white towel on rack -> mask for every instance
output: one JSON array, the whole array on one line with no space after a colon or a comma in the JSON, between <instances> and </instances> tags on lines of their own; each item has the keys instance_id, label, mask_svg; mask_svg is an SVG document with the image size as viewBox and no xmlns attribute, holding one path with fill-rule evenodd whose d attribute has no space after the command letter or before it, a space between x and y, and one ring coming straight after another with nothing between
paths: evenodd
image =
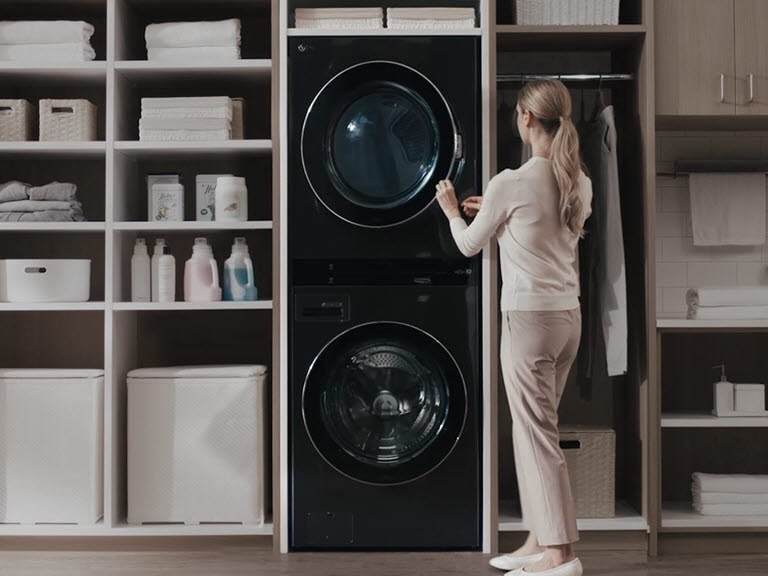
<instances>
[{"instance_id":1,"label":"white towel on rack","mask_svg":"<svg viewBox=\"0 0 768 576\"><path fill-rule=\"evenodd\" d=\"M475 15L474 8L434 7L419 7L415 8L387 8L387 27L405 29L428 29L473 28L475 24Z\"/></svg>"},{"instance_id":2,"label":"white towel on rack","mask_svg":"<svg viewBox=\"0 0 768 576\"><path fill-rule=\"evenodd\" d=\"M90 24L83 21L74 21L60 20L46 21L25 20L21 21L0 21L0 44L12 45L17 44L51 44L88 42L94 32L94 27Z\"/></svg>"},{"instance_id":3,"label":"white towel on rack","mask_svg":"<svg viewBox=\"0 0 768 576\"><path fill-rule=\"evenodd\" d=\"M689 177L689 186L694 245L706 246L717 245L757 245L765 243L766 179L764 173L691 173Z\"/></svg>"},{"instance_id":4,"label":"white towel on rack","mask_svg":"<svg viewBox=\"0 0 768 576\"><path fill-rule=\"evenodd\" d=\"M768 493L768 475L748 474L717 474L694 472L692 475L692 487L703 492L724 492L747 493Z\"/></svg>"},{"instance_id":5,"label":"white towel on rack","mask_svg":"<svg viewBox=\"0 0 768 576\"><path fill-rule=\"evenodd\" d=\"M147 48L148 60L158 62L158 61L173 62L194 62L198 64L203 64L239 60L241 57L239 46L196 46L194 47L159 47L155 48L151 47Z\"/></svg>"},{"instance_id":6,"label":"white towel on rack","mask_svg":"<svg viewBox=\"0 0 768 576\"><path fill-rule=\"evenodd\" d=\"M689 306L703 307L722 306L768 306L768 286L746 286L732 287L706 286L705 287L693 288L688 289L686 293L686 301Z\"/></svg>"},{"instance_id":7,"label":"white towel on rack","mask_svg":"<svg viewBox=\"0 0 768 576\"><path fill-rule=\"evenodd\" d=\"M142 117L139 121L139 131L146 130L228 130L231 128L231 120L224 118L146 118Z\"/></svg>"},{"instance_id":8,"label":"white towel on rack","mask_svg":"<svg viewBox=\"0 0 768 576\"><path fill-rule=\"evenodd\" d=\"M138 138L142 141L221 141L231 139L231 130L140 130Z\"/></svg>"},{"instance_id":9,"label":"white towel on rack","mask_svg":"<svg viewBox=\"0 0 768 576\"><path fill-rule=\"evenodd\" d=\"M693 503L694 510L703 515L730 516L730 515L741 516L756 516L768 514L768 504L756 504L752 503L748 504L707 504Z\"/></svg>"},{"instance_id":10,"label":"white towel on rack","mask_svg":"<svg viewBox=\"0 0 768 576\"><path fill-rule=\"evenodd\" d=\"M295 13L295 28L320 29L379 29L384 27L384 10L380 7L364 7L360 8L296 8Z\"/></svg>"},{"instance_id":11,"label":"white towel on rack","mask_svg":"<svg viewBox=\"0 0 768 576\"><path fill-rule=\"evenodd\" d=\"M194 47L205 46L240 46L241 36L241 23L238 18L216 21L170 22L149 24L145 29L146 48Z\"/></svg>"},{"instance_id":12,"label":"white towel on rack","mask_svg":"<svg viewBox=\"0 0 768 576\"><path fill-rule=\"evenodd\" d=\"M227 96L214 96L210 97L179 97L157 98L141 98L141 118L224 118L231 120L233 116L233 107L231 98Z\"/></svg>"},{"instance_id":13,"label":"white towel on rack","mask_svg":"<svg viewBox=\"0 0 768 576\"><path fill-rule=\"evenodd\" d=\"M206 119L217 119L215 118L231 119L233 115L234 111L230 109L213 107L206 108L202 107L181 107L179 108L157 109L142 109L141 117L147 119L193 119L197 118Z\"/></svg>"},{"instance_id":14,"label":"white towel on rack","mask_svg":"<svg viewBox=\"0 0 768 576\"><path fill-rule=\"evenodd\" d=\"M768 493L752 494L725 492L708 492L693 488L692 493L694 503L707 504L768 504Z\"/></svg>"},{"instance_id":15,"label":"white towel on rack","mask_svg":"<svg viewBox=\"0 0 768 576\"><path fill-rule=\"evenodd\" d=\"M94 60L95 52L91 46L82 42L74 43L0 44L0 60L46 63L55 62L80 62Z\"/></svg>"}]
</instances>

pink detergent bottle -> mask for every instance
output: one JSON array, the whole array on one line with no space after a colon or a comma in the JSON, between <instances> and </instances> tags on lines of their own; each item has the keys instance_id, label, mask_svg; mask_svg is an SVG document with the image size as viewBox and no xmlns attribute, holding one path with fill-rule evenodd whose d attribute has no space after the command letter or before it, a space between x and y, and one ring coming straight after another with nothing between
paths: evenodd
<instances>
[{"instance_id":1,"label":"pink detergent bottle","mask_svg":"<svg viewBox=\"0 0 768 576\"><path fill-rule=\"evenodd\" d=\"M192 257L186 261L184 273L184 300L188 302L205 302L220 301L222 297L222 291L219 285L219 281L217 264L214 258L212 249L205 238L196 238L194 242Z\"/></svg>"}]
</instances>

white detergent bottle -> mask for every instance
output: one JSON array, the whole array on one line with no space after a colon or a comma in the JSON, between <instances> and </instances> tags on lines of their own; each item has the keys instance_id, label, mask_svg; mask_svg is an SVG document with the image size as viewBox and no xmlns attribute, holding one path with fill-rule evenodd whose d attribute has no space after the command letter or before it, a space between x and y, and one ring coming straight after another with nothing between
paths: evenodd
<instances>
[{"instance_id":1,"label":"white detergent bottle","mask_svg":"<svg viewBox=\"0 0 768 576\"><path fill-rule=\"evenodd\" d=\"M229 301L252 301L257 299L258 292L255 283L253 264L249 254L247 243L245 237L236 237L232 247L231 256L225 261L223 271L223 299Z\"/></svg>"},{"instance_id":2,"label":"white detergent bottle","mask_svg":"<svg viewBox=\"0 0 768 576\"><path fill-rule=\"evenodd\" d=\"M184 279L184 300L188 302L204 302L221 301L222 293L219 283L217 264L211 247L208 243L206 238L196 238L194 242L192 257L185 262Z\"/></svg>"},{"instance_id":3,"label":"white detergent bottle","mask_svg":"<svg viewBox=\"0 0 768 576\"><path fill-rule=\"evenodd\" d=\"M131 261L131 300L134 302L149 302L151 294L150 277L150 260L147 249L145 238L136 238L134 249Z\"/></svg>"},{"instance_id":4,"label":"white detergent bottle","mask_svg":"<svg viewBox=\"0 0 768 576\"><path fill-rule=\"evenodd\" d=\"M158 265L160 257L163 253L163 248L166 244L165 239L161 238L157 238L155 243L151 260L151 299L154 303L160 301L158 296L159 292L158 290L159 274Z\"/></svg>"}]
</instances>

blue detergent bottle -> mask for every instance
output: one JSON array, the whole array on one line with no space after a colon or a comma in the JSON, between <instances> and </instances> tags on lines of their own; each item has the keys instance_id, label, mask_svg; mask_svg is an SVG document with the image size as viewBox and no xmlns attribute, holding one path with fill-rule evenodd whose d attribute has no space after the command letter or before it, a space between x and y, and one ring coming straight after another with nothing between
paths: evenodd
<instances>
[{"instance_id":1,"label":"blue detergent bottle","mask_svg":"<svg viewBox=\"0 0 768 576\"><path fill-rule=\"evenodd\" d=\"M247 243L245 237L235 237L230 257L224 262L223 277L223 300L228 301L250 301L257 300L258 294L256 286L252 261L249 255Z\"/></svg>"}]
</instances>

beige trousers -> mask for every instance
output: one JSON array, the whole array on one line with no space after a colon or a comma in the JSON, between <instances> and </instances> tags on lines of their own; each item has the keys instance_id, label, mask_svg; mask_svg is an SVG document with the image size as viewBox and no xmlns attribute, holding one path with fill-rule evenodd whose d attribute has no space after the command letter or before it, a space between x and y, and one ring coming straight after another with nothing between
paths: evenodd
<instances>
[{"instance_id":1,"label":"beige trousers","mask_svg":"<svg viewBox=\"0 0 768 576\"><path fill-rule=\"evenodd\" d=\"M565 458L559 446L558 417L557 410L569 372L579 346L581 318L580 308L564 311L508 311L502 313L501 360L502 371L513 423L513 441L517 476L524 522L537 538L539 545L546 546L567 544L578 540L575 511Z\"/></svg>"}]
</instances>

